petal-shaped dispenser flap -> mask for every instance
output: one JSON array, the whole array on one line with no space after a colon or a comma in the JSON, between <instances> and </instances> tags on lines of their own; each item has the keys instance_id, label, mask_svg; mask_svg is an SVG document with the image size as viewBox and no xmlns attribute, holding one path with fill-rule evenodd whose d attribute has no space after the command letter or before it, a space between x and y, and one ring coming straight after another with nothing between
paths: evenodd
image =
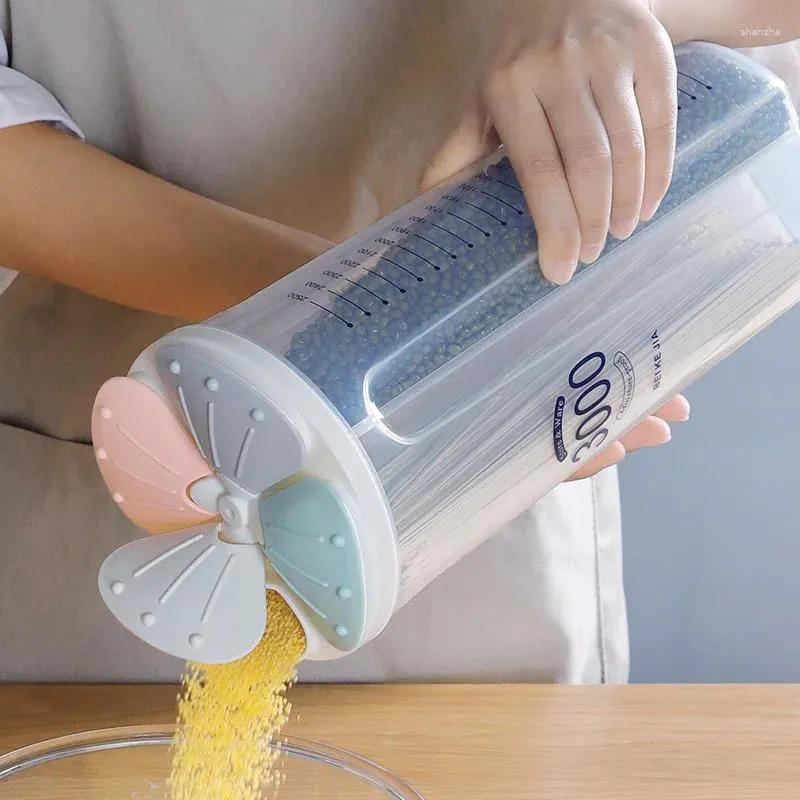
<instances>
[{"instance_id":1,"label":"petal-shaped dispenser flap","mask_svg":"<svg viewBox=\"0 0 800 800\"><path fill-rule=\"evenodd\" d=\"M259 507L265 543L264 549L272 567L315 616L316 626L329 642L339 650L348 651L358 646L364 631L365 621L365 593L361 555L355 529L348 510L335 490L324 481L309 476L276 493L261 498Z\"/></svg>"},{"instance_id":2,"label":"petal-shaped dispenser flap","mask_svg":"<svg viewBox=\"0 0 800 800\"><path fill-rule=\"evenodd\" d=\"M184 427L159 394L139 381L129 378L113 378L105 383L97 396L92 417L92 434L97 461L102 475L116 502L132 522L147 531L155 533L191 527L216 516L194 503L188 493L191 484L212 474L208 463L204 460Z\"/></svg>"},{"instance_id":3,"label":"petal-shaped dispenser flap","mask_svg":"<svg viewBox=\"0 0 800 800\"><path fill-rule=\"evenodd\" d=\"M291 424L271 402L241 377L192 349L176 345L165 345L158 348L156 358L159 375L164 383L174 390L188 426L198 446L212 467L222 476L252 494L258 494L294 474L303 466L304 445Z\"/></svg>"},{"instance_id":4,"label":"petal-shaped dispenser flap","mask_svg":"<svg viewBox=\"0 0 800 800\"><path fill-rule=\"evenodd\" d=\"M141 539L123 546L105 560L99 574L99 587L102 598L111 611L126 628L150 645L179 658L204 663L220 663L232 661L245 655L257 645L264 633L267 622L264 555L259 545L230 544L221 540L216 525Z\"/></svg>"}]
</instances>

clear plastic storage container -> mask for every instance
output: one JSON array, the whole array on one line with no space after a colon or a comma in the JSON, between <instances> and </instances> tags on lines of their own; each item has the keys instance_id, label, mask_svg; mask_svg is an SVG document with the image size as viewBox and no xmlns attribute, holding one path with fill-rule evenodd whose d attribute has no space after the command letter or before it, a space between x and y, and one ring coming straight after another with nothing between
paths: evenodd
<instances>
[{"instance_id":1,"label":"clear plastic storage container","mask_svg":"<svg viewBox=\"0 0 800 800\"><path fill-rule=\"evenodd\" d=\"M309 632L309 658L332 658L355 649L379 633L393 613L426 585L797 301L800 296L800 140L796 113L778 78L738 53L712 45L693 44L677 50L679 101L677 154L672 185L657 214L625 242L610 239L600 259L561 288L546 282L538 270L536 233L513 170L502 150L486 164L419 199L234 308L201 325L174 332L142 354L127 380L148 386L175 415L204 459L185 495L193 524L222 519L221 542L232 552L250 543L265 559L266 582L285 594ZM105 563L100 589L117 618L138 635L177 655L192 655L188 634L202 623L165 616L164 635L143 628L140 612L215 537L201 526L165 542L132 544ZM182 520L136 507L136 487L105 458L100 468L124 511L149 529L186 528ZM206 657L227 658L254 638L263 618L237 621L237 636L202 622L220 649L205 649ZM169 550L172 565L147 590L113 593L112 584L136 587L136 568ZM193 573L184 592L203 609L223 568L223 561L202 580ZM101 413L111 414L112 397L104 388L95 411L95 444L114 443Z\"/></svg>"}]
</instances>

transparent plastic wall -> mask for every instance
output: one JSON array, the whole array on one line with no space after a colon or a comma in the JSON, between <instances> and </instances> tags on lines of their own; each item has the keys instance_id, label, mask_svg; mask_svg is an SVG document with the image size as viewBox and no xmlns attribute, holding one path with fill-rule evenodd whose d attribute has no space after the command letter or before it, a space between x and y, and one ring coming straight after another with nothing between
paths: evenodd
<instances>
[{"instance_id":1,"label":"transparent plastic wall","mask_svg":"<svg viewBox=\"0 0 800 800\"><path fill-rule=\"evenodd\" d=\"M680 101L676 163L672 185L656 217L625 242L610 239L601 259L562 288L547 283L538 271L535 230L511 166L501 152L481 170L425 196L209 323L234 331L281 355L312 382L353 428L381 478L394 515L402 562L401 604L661 404L794 303L800 295L800 147L796 117L781 84L771 74L733 52L709 45L691 45L678 50Z\"/></svg>"}]
</instances>

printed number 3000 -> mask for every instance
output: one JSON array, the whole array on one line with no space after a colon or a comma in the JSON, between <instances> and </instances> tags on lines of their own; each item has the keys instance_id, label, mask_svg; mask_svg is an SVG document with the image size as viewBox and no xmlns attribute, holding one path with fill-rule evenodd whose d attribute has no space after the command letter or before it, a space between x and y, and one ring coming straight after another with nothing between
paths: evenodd
<instances>
[{"instance_id":1,"label":"printed number 3000","mask_svg":"<svg viewBox=\"0 0 800 800\"><path fill-rule=\"evenodd\" d=\"M611 390L611 383L606 379L598 379L606 364L605 355L599 351L587 355L572 368L569 377L569 384L572 389L583 390L574 403L573 410L579 421L575 434L578 445L572 456L572 463L580 463L587 451L600 447L607 439L610 431L605 426L612 413L611 406L605 402Z\"/></svg>"}]
</instances>

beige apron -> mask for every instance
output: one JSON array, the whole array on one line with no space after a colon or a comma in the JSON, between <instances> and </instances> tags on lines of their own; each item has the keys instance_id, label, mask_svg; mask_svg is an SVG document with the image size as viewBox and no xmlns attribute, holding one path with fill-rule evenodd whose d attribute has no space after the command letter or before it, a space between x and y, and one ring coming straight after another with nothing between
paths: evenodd
<instances>
[{"instance_id":1,"label":"beige apron","mask_svg":"<svg viewBox=\"0 0 800 800\"><path fill-rule=\"evenodd\" d=\"M0 540L0 681L154 679L175 676L175 664L131 638L100 606L95 575L105 555L138 534L110 500L99 475L88 437L92 395L107 376L124 373L141 348L171 328L171 322L90 299L80 293L20 275L0 299L0 363L2 367L0 434L0 506L4 530Z\"/></svg>"},{"instance_id":2,"label":"beige apron","mask_svg":"<svg viewBox=\"0 0 800 800\"><path fill-rule=\"evenodd\" d=\"M225 5L213 0L68 0L10 0L5 10L0 0L0 21L11 44L12 66L51 90L92 143L187 188L328 238L340 236L411 196L431 143L448 124L437 109L441 93L465 91L478 56L448 47L448 17L469 7L466 0L423 5L409 0L243 0ZM96 572L104 556L139 533L120 514L100 480L89 441L89 417L94 394L105 379L125 372L140 350L178 323L91 299L83 294L21 275L0 298L0 540L0 680L155 681L176 679L181 665L137 641L110 617L97 594ZM597 480L563 486L436 582L399 613L383 636L353 656L336 663L303 665L307 680L531 680L580 682L621 681L627 678L627 632L621 570L619 513L616 474L612 469Z\"/></svg>"}]
</instances>

